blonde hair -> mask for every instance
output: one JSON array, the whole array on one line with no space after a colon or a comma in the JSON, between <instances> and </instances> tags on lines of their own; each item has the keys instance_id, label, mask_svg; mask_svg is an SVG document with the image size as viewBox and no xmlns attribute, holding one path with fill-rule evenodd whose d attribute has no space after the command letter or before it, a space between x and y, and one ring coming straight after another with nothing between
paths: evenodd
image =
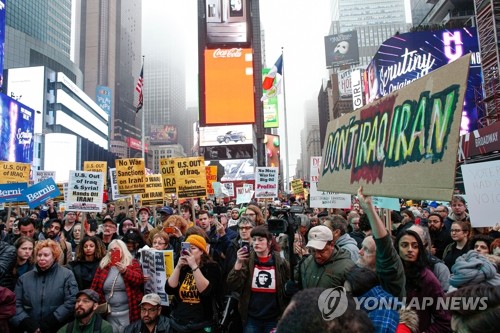
<instances>
[{"instance_id":1,"label":"blonde hair","mask_svg":"<svg viewBox=\"0 0 500 333\"><path fill-rule=\"evenodd\" d=\"M121 250L121 257L120 262L126 266L129 266L132 262L134 258L133 257L129 251L126 245L123 241L116 239L112 241L111 241L109 245L108 244L108 249L115 245ZM109 265L111 262L111 251L108 250L107 254L103 257L99 265L100 268L102 269Z\"/></svg>"},{"instance_id":2,"label":"blonde hair","mask_svg":"<svg viewBox=\"0 0 500 333\"><path fill-rule=\"evenodd\" d=\"M35 255L36 258L37 256L39 251L44 248L48 247L51 251L54 259L55 264L56 263L58 262L60 257L61 257L62 251L60 244L50 239L45 239L47 240L41 240L36 243L34 251Z\"/></svg>"}]
</instances>

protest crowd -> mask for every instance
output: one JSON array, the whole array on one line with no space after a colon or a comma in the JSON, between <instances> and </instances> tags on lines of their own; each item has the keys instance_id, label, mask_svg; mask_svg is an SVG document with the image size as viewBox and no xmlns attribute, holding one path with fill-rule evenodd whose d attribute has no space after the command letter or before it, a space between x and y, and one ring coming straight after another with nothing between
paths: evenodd
<instances>
[{"instance_id":1,"label":"protest crowd","mask_svg":"<svg viewBox=\"0 0 500 333\"><path fill-rule=\"evenodd\" d=\"M73 332L159 332L427 332L500 332L500 224L490 228L473 228L464 198L457 195L449 202L420 202L408 205L402 200L401 211L378 209L360 187L350 209L332 209L309 207L304 199L291 196L280 200L254 200L243 205L227 199L171 201L167 206L140 206L137 202L124 207L109 201L100 213L61 210L53 199L36 209L7 208L1 212L0 247L0 332L56 333ZM170 253L171 266L163 272L162 285L156 287L166 295L145 286L155 285L159 277L150 275L144 255L148 251L165 251ZM276 221L286 221L288 230L275 233ZM474 306L462 305L462 300L470 300ZM457 305L446 299L459 300Z\"/></svg>"}]
</instances>

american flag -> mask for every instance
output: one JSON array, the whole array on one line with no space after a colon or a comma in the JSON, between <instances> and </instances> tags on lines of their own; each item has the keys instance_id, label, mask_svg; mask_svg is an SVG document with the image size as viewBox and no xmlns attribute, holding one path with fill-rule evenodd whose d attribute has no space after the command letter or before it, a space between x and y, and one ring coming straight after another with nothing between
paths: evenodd
<instances>
[{"instance_id":1,"label":"american flag","mask_svg":"<svg viewBox=\"0 0 500 333\"><path fill-rule=\"evenodd\" d=\"M135 89L139 94L138 104L136 108L136 113L137 113L142 109L143 105L143 90L142 92L143 84L143 66L142 66L139 78L136 85Z\"/></svg>"}]
</instances>

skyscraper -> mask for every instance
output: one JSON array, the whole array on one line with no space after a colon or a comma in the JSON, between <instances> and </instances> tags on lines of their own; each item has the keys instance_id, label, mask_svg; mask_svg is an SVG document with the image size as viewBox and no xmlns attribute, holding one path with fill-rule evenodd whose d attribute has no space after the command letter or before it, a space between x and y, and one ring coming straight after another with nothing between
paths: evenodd
<instances>
[{"instance_id":1,"label":"skyscraper","mask_svg":"<svg viewBox=\"0 0 500 333\"><path fill-rule=\"evenodd\" d=\"M97 86L103 86L111 88L112 94L110 137L112 141L111 150L123 156L124 146L128 138L141 139L141 117L135 113L134 88L140 72L142 57L141 45L142 1L127 1L95 0L77 1L78 9L81 13L80 27L81 33L81 40L77 57L80 67L84 73L85 79L83 87L86 94L95 99ZM147 77L144 84L147 85Z\"/></svg>"},{"instance_id":2,"label":"skyscraper","mask_svg":"<svg viewBox=\"0 0 500 333\"><path fill-rule=\"evenodd\" d=\"M377 50L380 45L387 39L398 33L407 32L409 26L406 22L405 5L403 0L332 0L332 25L330 30L330 34L336 34L354 30L357 30L360 58L360 65L366 67Z\"/></svg>"}]
</instances>

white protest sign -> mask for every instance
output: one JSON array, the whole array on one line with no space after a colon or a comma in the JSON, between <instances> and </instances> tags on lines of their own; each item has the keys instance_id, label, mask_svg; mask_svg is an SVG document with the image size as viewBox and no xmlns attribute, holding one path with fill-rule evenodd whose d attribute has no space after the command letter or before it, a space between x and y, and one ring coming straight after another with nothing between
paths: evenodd
<instances>
[{"instance_id":1,"label":"white protest sign","mask_svg":"<svg viewBox=\"0 0 500 333\"><path fill-rule=\"evenodd\" d=\"M213 181L212 186L214 190L215 197L218 198L228 197L230 196L228 191L226 187L219 182L214 182Z\"/></svg>"},{"instance_id":2,"label":"white protest sign","mask_svg":"<svg viewBox=\"0 0 500 333\"><path fill-rule=\"evenodd\" d=\"M461 167L467 199L467 206L469 210L471 223L473 227L487 227L494 226L500 222L500 191L500 160L487 162L462 165Z\"/></svg>"},{"instance_id":3,"label":"white protest sign","mask_svg":"<svg viewBox=\"0 0 500 333\"><path fill-rule=\"evenodd\" d=\"M116 170L116 168L110 168L109 170L109 174L111 186L112 198L113 201L127 197L128 196L121 196L119 193L117 181Z\"/></svg>"},{"instance_id":4,"label":"white protest sign","mask_svg":"<svg viewBox=\"0 0 500 333\"><path fill-rule=\"evenodd\" d=\"M222 184L226 189L229 197L233 197L237 196L235 194L234 183L232 182L224 182L226 183L222 183Z\"/></svg>"},{"instance_id":5,"label":"white protest sign","mask_svg":"<svg viewBox=\"0 0 500 333\"><path fill-rule=\"evenodd\" d=\"M103 203L104 177L102 172L71 171L70 172L68 185L67 204L67 210L74 210L86 212L101 212Z\"/></svg>"},{"instance_id":6,"label":"white protest sign","mask_svg":"<svg viewBox=\"0 0 500 333\"><path fill-rule=\"evenodd\" d=\"M399 200L398 198L378 197L372 197L372 202L375 207L393 210L399 211L401 209Z\"/></svg>"},{"instance_id":7,"label":"white protest sign","mask_svg":"<svg viewBox=\"0 0 500 333\"><path fill-rule=\"evenodd\" d=\"M143 248L141 251L143 275L151 277L144 285L145 294L151 293L155 293L159 295L161 299L161 304L165 306L169 305L168 295L165 291L164 287L168 278L169 278L173 271L174 267L174 255L172 250L159 251L159 250Z\"/></svg>"},{"instance_id":8,"label":"white protest sign","mask_svg":"<svg viewBox=\"0 0 500 333\"><path fill-rule=\"evenodd\" d=\"M257 167L255 175L255 188L256 186L255 194L255 198L274 198L278 196L278 175L279 169L276 167Z\"/></svg>"},{"instance_id":9,"label":"white protest sign","mask_svg":"<svg viewBox=\"0 0 500 333\"><path fill-rule=\"evenodd\" d=\"M329 192L318 191L317 186L318 181L319 183L319 176L320 174L319 169L321 166L321 156L317 156L315 157L311 157L310 180L310 207L317 208L351 208L351 194L341 194L337 193Z\"/></svg>"},{"instance_id":10,"label":"white protest sign","mask_svg":"<svg viewBox=\"0 0 500 333\"><path fill-rule=\"evenodd\" d=\"M35 169L33 179L35 184L43 181L49 178L57 179L56 178L56 172L54 171L36 170Z\"/></svg>"},{"instance_id":11,"label":"white protest sign","mask_svg":"<svg viewBox=\"0 0 500 333\"><path fill-rule=\"evenodd\" d=\"M240 204L249 203L251 200L255 192L248 187L237 187L236 190L236 204Z\"/></svg>"}]
</instances>

